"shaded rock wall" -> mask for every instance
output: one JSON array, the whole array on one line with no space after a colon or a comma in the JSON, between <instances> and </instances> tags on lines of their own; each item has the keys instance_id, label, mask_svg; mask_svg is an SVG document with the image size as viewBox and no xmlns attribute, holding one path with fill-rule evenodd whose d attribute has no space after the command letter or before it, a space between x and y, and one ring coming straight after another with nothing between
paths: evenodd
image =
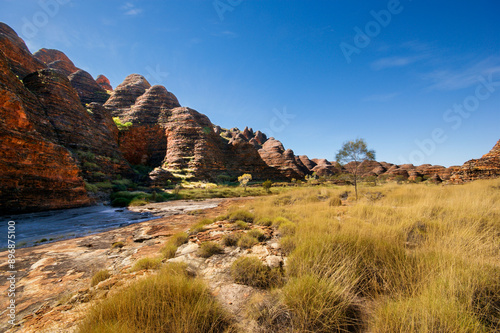
<instances>
[{"instance_id":1,"label":"shaded rock wall","mask_svg":"<svg viewBox=\"0 0 500 333\"><path fill-rule=\"evenodd\" d=\"M0 50L0 196L0 213L19 212L27 212L35 210L77 207L90 203L80 171L70 153L67 149L50 141L37 132L31 121L27 111L29 107L17 93L24 88L10 68L4 54Z\"/></svg>"}]
</instances>

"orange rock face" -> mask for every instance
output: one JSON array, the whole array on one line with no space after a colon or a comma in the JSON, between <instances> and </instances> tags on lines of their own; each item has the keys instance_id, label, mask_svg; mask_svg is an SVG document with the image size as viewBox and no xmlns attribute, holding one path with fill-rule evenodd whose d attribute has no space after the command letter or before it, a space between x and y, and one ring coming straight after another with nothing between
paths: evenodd
<instances>
[{"instance_id":1,"label":"orange rock face","mask_svg":"<svg viewBox=\"0 0 500 333\"><path fill-rule=\"evenodd\" d=\"M11 70L19 79L23 79L26 75L39 69L45 68L45 65L40 61L34 58L24 42L17 34L16 32L4 23L0 22L0 50L2 50Z\"/></svg>"},{"instance_id":2,"label":"orange rock face","mask_svg":"<svg viewBox=\"0 0 500 333\"><path fill-rule=\"evenodd\" d=\"M66 76L68 76L73 73L79 70L69 58L62 52L58 50L42 48L33 54L33 57L47 65L47 67L59 70Z\"/></svg>"},{"instance_id":3,"label":"orange rock face","mask_svg":"<svg viewBox=\"0 0 500 333\"><path fill-rule=\"evenodd\" d=\"M25 44L12 29L0 22L0 138L0 213L19 212L74 207L90 204L90 200L85 189L84 179L88 181L103 181L117 174L127 175L132 173L131 169L120 153L117 146L118 131L108 111L93 102L86 108L82 106L80 98L63 71L47 68L43 61L62 62L69 66L74 66L63 53L53 50L43 50L38 53L39 60L31 55Z\"/></svg>"},{"instance_id":4,"label":"orange rock face","mask_svg":"<svg viewBox=\"0 0 500 333\"><path fill-rule=\"evenodd\" d=\"M26 106L16 93L15 89L22 89L20 82L10 70L4 55L0 51L0 135L1 139L0 144L0 209L1 213L14 212L27 212L35 210L75 207L85 205L90 203L80 171L68 150L46 139L36 131L29 119Z\"/></svg>"},{"instance_id":5,"label":"orange rock face","mask_svg":"<svg viewBox=\"0 0 500 333\"><path fill-rule=\"evenodd\" d=\"M96 82L103 88L107 91L109 92L113 91L113 89L109 80L106 76L102 75L100 75L96 78Z\"/></svg>"}]
</instances>

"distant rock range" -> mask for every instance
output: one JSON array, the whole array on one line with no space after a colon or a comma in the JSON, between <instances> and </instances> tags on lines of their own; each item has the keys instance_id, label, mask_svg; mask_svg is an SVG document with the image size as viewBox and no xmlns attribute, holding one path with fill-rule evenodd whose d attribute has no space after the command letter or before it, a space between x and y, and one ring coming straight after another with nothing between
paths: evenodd
<instances>
[{"instance_id":1,"label":"distant rock range","mask_svg":"<svg viewBox=\"0 0 500 333\"><path fill-rule=\"evenodd\" d=\"M349 173L355 165L349 164L342 166L324 159L310 159L306 156L297 156L279 141L251 128L239 129L225 129L213 124L207 116L190 108L182 107L175 95L162 86L152 86L142 75L131 74L114 90L108 79L101 74L96 80L87 72L78 68L62 51L43 49L31 54L23 40L7 25L0 23L0 159L0 213L75 207L90 204L89 185L121 178L135 178L131 165L144 165L154 170L149 175L151 184L160 186L179 180L200 180L217 181L233 179L244 173L249 173L257 180L282 180L301 179L310 174L327 177ZM362 175L394 179L402 177L406 179L431 178L436 181L452 180L460 182L499 175L499 143L492 151L478 160L469 161L462 167L396 165L384 162L366 161L358 165ZM132 123L119 130L114 121L114 116L123 124Z\"/></svg>"},{"instance_id":2,"label":"distant rock range","mask_svg":"<svg viewBox=\"0 0 500 333\"><path fill-rule=\"evenodd\" d=\"M475 159L468 161L456 172L451 176L451 181L455 183L461 183L480 179L484 179L500 177L500 139L490 152L484 155L479 159Z\"/></svg>"}]
</instances>

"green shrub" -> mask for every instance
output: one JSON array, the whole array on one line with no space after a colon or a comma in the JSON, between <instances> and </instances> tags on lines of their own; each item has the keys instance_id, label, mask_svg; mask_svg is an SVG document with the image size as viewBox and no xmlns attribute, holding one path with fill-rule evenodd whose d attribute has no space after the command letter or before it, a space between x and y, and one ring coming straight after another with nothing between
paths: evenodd
<instances>
[{"instance_id":1,"label":"green shrub","mask_svg":"<svg viewBox=\"0 0 500 333\"><path fill-rule=\"evenodd\" d=\"M115 124L119 130L120 131L128 130L133 124L130 122L122 123L119 117L113 117L113 120Z\"/></svg>"},{"instance_id":2,"label":"green shrub","mask_svg":"<svg viewBox=\"0 0 500 333\"><path fill-rule=\"evenodd\" d=\"M205 226L213 223L213 220L205 218L205 219L200 220L200 221L191 227L190 231L190 235L193 235L206 230Z\"/></svg>"},{"instance_id":3,"label":"green shrub","mask_svg":"<svg viewBox=\"0 0 500 333\"><path fill-rule=\"evenodd\" d=\"M223 221L227 219L229 217L226 215L221 215L217 216L214 220L214 222L221 221Z\"/></svg>"},{"instance_id":4,"label":"green shrub","mask_svg":"<svg viewBox=\"0 0 500 333\"><path fill-rule=\"evenodd\" d=\"M283 281L282 272L278 269L273 269L262 263L262 261L255 257L251 256L244 256L237 259L231 266L231 274L235 281L235 282L259 288L264 288L275 287L281 285Z\"/></svg>"},{"instance_id":5,"label":"green shrub","mask_svg":"<svg viewBox=\"0 0 500 333\"><path fill-rule=\"evenodd\" d=\"M208 258L214 255L224 253L224 250L221 245L215 242L209 241L201 244L198 250L198 255L204 258Z\"/></svg>"},{"instance_id":6,"label":"green shrub","mask_svg":"<svg viewBox=\"0 0 500 333\"><path fill-rule=\"evenodd\" d=\"M234 225L238 228L244 230L248 230L249 228L248 224L245 222L241 220L239 220L234 223Z\"/></svg>"},{"instance_id":7,"label":"green shrub","mask_svg":"<svg viewBox=\"0 0 500 333\"><path fill-rule=\"evenodd\" d=\"M96 172L92 172L92 177L94 178L98 178L102 180L103 179L106 177L106 174L102 173L104 172L98 171Z\"/></svg>"},{"instance_id":8,"label":"green shrub","mask_svg":"<svg viewBox=\"0 0 500 333\"><path fill-rule=\"evenodd\" d=\"M100 190L99 189L96 185L85 182L85 188L87 191L88 192L96 193Z\"/></svg>"},{"instance_id":9,"label":"green shrub","mask_svg":"<svg viewBox=\"0 0 500 333\"><path fill-rule=\"evenodd\" d=\"M272 182L271 180L267 180L262 183L262 187L264 188L267 193L270 193L270 188L271 188L273 183Z\"/></svg>"},{"instance_id":10,"label":"green shrub","mask_svg":"<svg viewBox=\"0 0 500 333\"><path fill-rule=\"evenodd\" d=\"M123 198L116 198L111 201L111 205L114 207L127 207L130 203L131 199Z\"/></svg>"},{"instance_id":11,"label":"green shrub","mask_svg":"<svg viewBox=\"0 0 500 333\"><path fill-rule=\"evenodd\" d=\"M252 223L254 219L254 215L251 213L245 210L238 210L229 214L229 221L233 222L239 220L243 220L241 221Z\"/></svg>"},{"instance_id":12,"label":"green shrub","mask_svg":"<svg viewBox=\"0 0 500 333\"><path fill-rule=\"evenodd\" d=\"M272 224L272 220L269 218L261 218L259 219L255 222L255 223L259 225L266 226L271 226Z\"/></svg>"},{"instance_id":13,"label":"green shrub","mask_svg":"<svg viewBox=\"0 0 500 333\"><path fill-rule=\"evenodd\" d=\"M222 242L224 246L236 246L240 237L241 237L241 234L231 233L233 234L224 235L222 238Z\"/></svg>"},{"instance_id":14,"label":"green shrub","mask_svg":"<svg viewBox=\"0 0 500 333\"><path fill-rule=\"evenodd\" d=\"M121 248L125 246L125 243L122 241L117 241L119 242L115 242L112 244L112 248Z\"/></svg>"},{"instance_id":15,"label":"green shrub","mask_svg":"<svg viewBox=\"0 0 500 333\"><path fill-rule=\"evenodd\" d=\"M110 181L105 181L107 182L99 182L94 184L101 190L109 190L113 188L113 186Z\"/></svg>"},{"instance_id":16,"label":"green shrub","mask_svg":"<svg viewBox=\"0 0 500 333\"><path fill-rule=\"evenodd\" d=\"M87 152L78 150L77 152L76 152L78 156L82 159L90 160L91 161L95 160L95 154L91 152Z\"/></svg>"},{"instance_id":17,"label":"green shrub","mask_svg":"<svg viewBox=\"0 0 500 333\"><path fill-rule=\"evenodd\" d=\"M85 318L78 326L78 332L82 333L123 332L127 333L138 332L171 332L175 333L198 332L228 332L231 324L231 318L212 295L209 289L201 279L190 278L185 271L185 266L171 263L167 265L158 273L135 282L91 307Z\"/></svg>"},{"instance_id":18,"label":"green shrub","mask_svg":"<svg viewBox=\"0 0 500 333\"><path fill-rule=\"evenodd\" d=\"M237 245L242 248L250 248L257 244L258 243L257 239L247 234L244 234L243 236L239 238Z\"/></svg>"},{"instance_id":19,"label":"green shrub","mask_svg":"<svg viewBox=\"0 0 500 333\"><path fill-rule=\"evenodd\" d=\"M148 202L144 199L140 198L135 198L130 201L129 206L143 206L149 203Z\"/></svg>"},{"instance_id":20,"label":"green shrub","mask_svg":"<svg viewBox=\"0 0 500 333\"><path fill-rule=\"evenodd\" d=\"M264 241L266 238L266 236L261 230L257 229L253 229L249 231L248 230L247 235L248 235L256 239L260 242Z\"/></svg>"},{"instance_id":21,"label":"green shrub","mask_svg":"<svg viewBox=\"0 0 500 333\"><path fill-rule=\"evenodd\" d=\"M111 276L108 270L101 270L94 274L91 280L91 285L92 287L107 279Z\"/></svg>"},{"instance_id":22,"label":"green shrub","mask_svg":"<svg viewBox=\"0 0 500 333\"><path fill-rule=\"evenodd\" d=\"M83 166L85 169L92 170L99 170L100 168L96 163L90 162L85 161L83 164Z\"/></svg>"},{"instance_id":23,"label":"green shrub","mask_svg":"<svg viewBox=\"0 0 500 333\"><path fill-rule=\"evenodd\" d=\"M151 269L154 270L159 268L161 264L161 258L153 258L148 257L137 260L131 269L132 272L138 271L146 269L147 270Z\"/></svg>"}]
</instances>

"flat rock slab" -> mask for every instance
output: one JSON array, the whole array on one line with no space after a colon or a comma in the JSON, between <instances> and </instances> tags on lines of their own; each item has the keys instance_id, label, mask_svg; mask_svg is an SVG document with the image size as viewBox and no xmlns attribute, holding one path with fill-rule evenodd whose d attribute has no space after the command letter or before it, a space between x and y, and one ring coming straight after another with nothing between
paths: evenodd
<instances>
[{"instance_id":1,"label":"flat rock slab","mask_svg":"<svg viewBox=\"0 0 500 333\"><path fill-rule=\"evenodd\" d=\"M16 249L16 321L20 325L12 327L7 323L6 308L9 301L7 297L8 285L3 278L0 288L0 314L5 320L0 320L0 332L73 332L78 322L84 315L94 296L89 290L91 277L99 270L106 269L110 271L113 280L122 285L125 280L136 279L136 275L128 273L130 267L138 258L159 256L160 250L168 237L178 232L187 230L201 218L210 218L222 214L231 205L246 198L233 198L229 199L211 199L204 201L177 201L147 205L135 209L151 209L160 212L170 212L167 217L139 223L93 235L51 243L29 248ZM8 251L0 252L0 270L4 278L8 269ZM191 210L200 210L200 214L192 215L185 214ZM64 299L81 299L75 305ZM123 242L123 247L113 247L114 242ZM99 297L105 297L104 293Z\"/></svg>"},{"instance_id":2,"label":"flat rock slab","mask_svg":"<svg viewBox=\"0 0 500 333\"><path fill-rule=\"evenodd\" d=\"M136 212L143 213L150 213L156 216L161 216L163 217L175 215L182 214L192 211L202 210L214 208L218 206L224 199L218 199L194 200L182 200L147 204L143 206L133 207L129 207L129 210Z\"/></svg>"}]
</instances>

